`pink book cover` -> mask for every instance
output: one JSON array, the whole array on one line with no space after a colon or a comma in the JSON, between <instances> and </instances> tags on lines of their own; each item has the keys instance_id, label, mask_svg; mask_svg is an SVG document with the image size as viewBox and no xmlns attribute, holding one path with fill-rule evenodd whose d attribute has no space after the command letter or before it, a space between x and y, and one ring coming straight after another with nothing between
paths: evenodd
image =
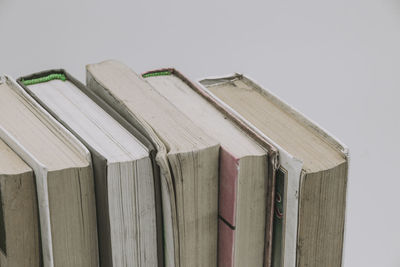
<instances>
[{"instance_id":1,"label":"pink book cover","mask_svg":"<svg viewBox=\"0 0 400 267\"><path fill-rule=\"evenodd\" d=\"M218 267L234 267L234 253L236 217L236 201L238 181L238 159L222 148L220 149L219 199L218 246ZM226 116L263 147L267 149L269 158L268 165L269 172L268 175L268 194L267 207L272 207L267 211L266 222L264 267L270 267L271 263L273 222L273 214L275 179L275 173L278 166L278 150L257 133L247 126L233 114L232 114L219 103L215 101L206 93L204 88L200 85L192 83L189 79L173 68L167 68L146 72L141 75L145 76L157 73L164 72L174 75L183 81L191 88L215 107Z\"/></svg>"},{"instance_id":2,"label":"pink book cover","mask_svg":"<svg viewBox=\"0 0 400 267\"><path fill-rule=\"evenodd\" d=\"M236 217L236 207L237 203L236 201L238 181L238 160L221 147L220 154L220 167L219 198L219 214L218 249L218 267L230 267L234 266L234 245L235 239Z\"/></svg>"}]
</instances>

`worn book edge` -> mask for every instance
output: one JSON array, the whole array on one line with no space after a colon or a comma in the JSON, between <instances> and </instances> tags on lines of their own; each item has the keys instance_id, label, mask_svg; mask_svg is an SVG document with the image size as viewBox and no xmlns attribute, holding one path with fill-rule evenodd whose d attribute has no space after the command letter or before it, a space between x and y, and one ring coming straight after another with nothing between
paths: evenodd
<instances>
[{"instance_id":1,"label":"worn book edge","mask_svg":"<svg viewBox=\"0 0 400 267\"><path fill-rule=\"evenodd\" d=\"M154 157L160 179L163 227L163 244L164 248L163 261L164 266L171 267L180 266L179 257L179 251L174 248L179 246L176 212L175 197L175 193L172 182L172 176L167 157L167 149L161 140L148 123L142 118L132 113L126 105L114 97L107 87L106 87L91 73L90 68L91 65L86 65L86 78L87 88L111 107L114 111L119 113L123 118L149 140L154 147Z\"/></svg>"},{"instance_id":2,"label":"worn book edge","mask_svg":"<svg viewBox=\"0 0 400 267\"><path fill-rule=\"evenodd\" d=\"M8 131L1 126L0 127L0 137L32 168L35 174L35 178L37 190L38 204L40 222L42 254L43 264L46 267L54 267L53 249L52 242L49 204L47 178L48 170L46 166L37 159L27 150ZM37 110L41 113L42 117L54 127L57 132L58 137L64 139L79 153L84 155L87 161L91 164L91 159L90 154L86 147L60 124L25 92L10 76L4 75L3 81L7 83L11 88L28 102Z\"/></svg>"},{"instance_id":3,"label":"worn book edge","mask_svg":"<svg viewBox=\"0 0 400 267\"><path fill-rule=\"evenodd\" d=\"M279 159L278 161L279 154L275 146L266 139L261 137L257 132L250 128L242 121L237 118L230 110L225 108L223 103L217 101L206 93L206 89L201 84L192 82L192 81L177 70L173 68L164 68L146 72L142 74L142 77L147 77L163 75L175 75L213 106L232 121L243 131L263 147L267 149L268 159L268 190L267 194L269 197L267 201L267 207L274 205L275 194L275 175L276 171L279 167ZM273 208L266 211L266 228L265 247L264 266L269 267L271 264L272 244L273 222Z\"/></svg>"},{"instance_id":4,"label":"worn book edge","mask_svg":"<svg viewBox=\"0 0 400 267\"><path fill-rule=\"evenodd\" d=\"M58 79L64 81L68 80L90 99L94 102L115 120L131 134L149 150L149 158L151 159L154 178L157 229L158 267L164 267L162 227L162 215L160 189L160 182L157 178L159 171L155 159L156 150L150 141L135 128L110 106L104 101L87 88L84 84L79 81L64 69L50 69L17 78L17 81L25 91L46 109L50 111L48 112L59 121L63 121L43 103L27 85L34 84L29 81L36 81L36 83L47 82L51 80ZM96 159L105 162L108 161L103 157L91 146L81 138L69 127L63 123L64 127L65 127L75 135L76 135L79 140L92 151L93 163ZM112 264L108 259L106 264ZM105 167L107 170L108 166L108 162ZM99 258L103 258L101 254Z\"/></svg>"},{"instance_id":5,"label":"worn book edge","mask_svg":"<svg viewBox=\"0 0 400 267\"><path fill-rule=\"evenodd\" d=\"M291 182L296 181L292 184L292 194L295 193L295 200L298 205L298 195L305 173L302 168L303 162L299 159L296 158L277 144L234 110L222 101L204 86L201 84L209 80L221 80L221 83L243 78L262 94L294 117L299 123L303 124L306 128L315 133L330 144L343 155L349 166L350 154L348 147L337 138L325 129L293 107L282 100L277 96L266 89L261 87L258 82L246 75L235 73L231 74L215 76L210 76L196 80L201 88L212 98L216 101L221 103L224 107L255 131L261 136L277 147L280 153L279 156L280 165L287 169L289 175L286 179L287 182ZM285 251L285 262L284 266L296 266L297 226L298 210L290 209L286 212L296 213L296 226L292 223L292 229L295 230L295 239L290 242L291 246L290 251ZM344 253L345 241L342 250L342 257L344 257ZM291 175L290 169L292 170L293 174L298 173L298 175ZM288 188L287 194L289 194L291 190ZM345 225L347 220L347 216L345 216ZM347 191L346 193L346 202L347 200ZM344 233L345 235L346 227L344 229ZM348 174L348 167L347 169L347 176ZM348 190L346 186L346 191Z\"/></svg>"}]
</instances>

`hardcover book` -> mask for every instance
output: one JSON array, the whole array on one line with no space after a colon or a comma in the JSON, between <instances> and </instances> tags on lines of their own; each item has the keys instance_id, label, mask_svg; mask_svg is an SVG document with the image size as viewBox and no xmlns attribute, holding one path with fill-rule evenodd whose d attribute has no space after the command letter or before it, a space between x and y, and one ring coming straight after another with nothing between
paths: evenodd
<instances>
[{"instance_id":1,"label":"hardcover book","mask_svg":"<svg viewBox=\"0 0 400 267\"><path fill-rule=\"evenodd\" d=\"M43 265L47 267L61 266L94 267L98 266L98 250L94 184L90 153L81 143L38 104L12 79L5 75L0 86L0 138L12 148L34 171L37 191Z\"/></svg>"},{"instance_id":2,"label":"hardcover book","mask_svg":"<svg viewBox=\"0 0 400 267\"><path fill-rule=\"evenodd\" d=\"M316 267L323 266L340 267L342 263L343 240L345 217L348 159L348 149L324 130L275 96L245 76L237 74L230 76L204 79L199 82L208 89L203 88L205 93L250 128L279 149L279 161L280 165L276 178L276 191L272 266L299 267Z\"/></svg>"},{"instance_id":3,"label":"hardcover book","mask_svg":"<svg viewBox=\"0 0 400 267\"><path fill-rule=\"evenodd\" d=\"M219 144L164 98L153 89L148 82L121 63L111 60L87 66L87 87L116 110L128 121L152 141L158 152L156 159L160 168L163 208L165 265L173 267L194 266L217 266L217 237L218 215L218 166Z\"/></svg>"},{"instance_id":4,"label":"hardcover book","mask_svg":"<svg viewBox=\"0 0 400 267\"><path fill-rule=\"evenodd\" d=\"M158 92L192 120L198 126L221 143L220 160L219 205L218 259L218 267L243 266L269 266L270 255L266 254L267 246L272 241L272 223L271 202L273 194L272 181L273 177L268 176L275 170L269 172L268 168L275 169L271 163L277 150L270 146L264 147L252 139L247 128L240 128L229 115L218 108L213 101L209 101L202 93L197 86L175 69L162 69L148 72L142 75L154 88Z\"/></svg>"},{"instance_id":5,"label":"hardcover book","mask_svg":"<svg viewBox=\"0 0 400 267\"><path fill-rule=\"evenodd\" d=\"M69 130L90 150L93 160L96 193L97 215L99 230L99 243L100 265L109 267L116 266L162 266L162 248L161 223L159 219L157 228L156 209L160 210L160 200L156 193L160 191L156 186L153 177L153 165L151 155L153 147L140 133L116 113L108 114L106 110L111 111L107 104L92 93L82 84L63 70L51 70L23 77L18 80L25 90L64 126ZM157 237L159 238L157 247Z\"/></svg>"},{"instance_id":6,"label":"hardcover book","mask_svg":"<svg viewBox=\"0 0 400 267\"><path fill-rule=\"evenodd\" d=\"M16 267L25 266L40 267L40 255L39 220L38 216L36 190L35 187L35 179L33 171L24 161L0 139L0 266L5 267Z\"/></svg>"}]
</instances>

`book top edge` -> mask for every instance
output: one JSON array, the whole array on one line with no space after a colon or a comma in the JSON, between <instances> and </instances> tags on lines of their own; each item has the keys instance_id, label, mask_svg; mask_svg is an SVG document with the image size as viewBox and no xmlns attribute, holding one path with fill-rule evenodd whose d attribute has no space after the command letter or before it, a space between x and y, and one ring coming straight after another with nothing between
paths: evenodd
<instances>
[{"instance_id":1,"label":"book top edge","mask_svg":"<svg viewBox=\"0 0 400 267\"><path fill-rule=\"evenodd\" d=\"M268 90L260 86L258 82L246 75L236 73L220 76L215 76L207 77L197 80L204 87L209 87L216 86L238 80L243 80L251 85L255 89L260 93L268 98L272 102L278 106L284 111L288 113L296 120L301 124L324 140L332 146L333 148L342 153L342 154L348 161L349 155L349 150L347 146L336 137L321 126L299 111L291 106L274 94ZM215 96L206 88L209 94Z\"/></svg>"}]
</instances>

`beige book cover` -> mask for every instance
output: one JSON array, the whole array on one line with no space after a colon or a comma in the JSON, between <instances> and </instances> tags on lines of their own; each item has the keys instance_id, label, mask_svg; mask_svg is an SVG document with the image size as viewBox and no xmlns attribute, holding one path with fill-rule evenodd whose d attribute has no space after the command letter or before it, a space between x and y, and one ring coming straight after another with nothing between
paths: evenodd
<instances>
[{"instance_id":1,"label":"beige book cover","mask_svg":"<svg viewBox=\"0 0 400 267\"><path fill-rule=\"evenodd\" d=\"M158 151L156 159L160 168L163 208L165 265L173 267L178 266L217 266L217 234L218 212L218 166L219 144L195 125L164 98L160 95L142 78L120 62L110 60L95 64L87 65L87 87L109 104L127 120L152 141Z\"/></svg>"},{"instance_id":2,"label":"beige book cover","mask_svg":"<svg viewBox=\"0 0 400 267\"><path fill-rule=\"evenodd\" d=\"M0 137L34 170L37 193L40 223L41 243L43 263L44 267L65 266L94 267L98 266L98 250L96 213L93 174L90 153L81 143L38 104L10 77L4 76L0 85Z\"/></svg>"},{"instance_id":3,"label":"beige book cover","mask_svg":"<svg viewBox=\"0 0 400 267\"><path fill-rule=\"evenodd\" d=\"M14 151L0 139L0 266L5 267L15 267L26 266L39 267L41 263L39 228L39 218L38 214L34 172Z\"/></svg>"},{"instance_id":4,"label":"beige book cover","mask_svg":"<svg viewBox=\"0 0 400 267\"><path fill-rule=\"evenodd\" d=\"M163 266L162 221L158 169L154 159L156 151L150 142L107 104L76 79L64 70L59 69L40 72L19 78L18 83L55 118L81 141L91 151L95 181L97 216L99 232L99 250L101 266Z\"/></svg>"},{"instance_id":5,"label":"beige book cover","mask_svg":"<svg viewBox=\"0 0 400 267\"><path fill-rule=\"evenodd\" d=\"M202 88L175 69L167 68L147 72L142 75L156 90L190 118L194 122L221 143L220 162L219 212L218 253L218 266L222 267L245 266L270 266L271 262L272 223L273 217L274 183L278 159L278 152L276 148L258 136L250 129L239 121L205 93Z\"/></svg>"},{"instance_id":6,"label":"beige book cover","mask_svg":"<svg viewBox=\"0 0 400 267\"><path fill-rule=\"evenodd\" d=\"M342 261L348 167L349 156L347 147L318 125L265 89L244 75L236 74L225 76L208 78L200 80L205 93L244 123L279 149L279 170L277 174L276 189L272 266L298 267L315 267L324 266L341 267Z\"/></svg>"}]
</instances>

